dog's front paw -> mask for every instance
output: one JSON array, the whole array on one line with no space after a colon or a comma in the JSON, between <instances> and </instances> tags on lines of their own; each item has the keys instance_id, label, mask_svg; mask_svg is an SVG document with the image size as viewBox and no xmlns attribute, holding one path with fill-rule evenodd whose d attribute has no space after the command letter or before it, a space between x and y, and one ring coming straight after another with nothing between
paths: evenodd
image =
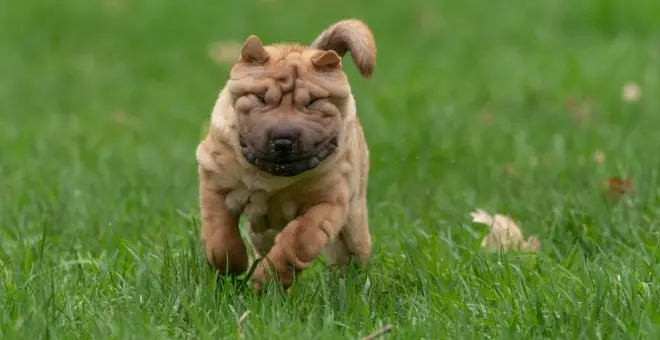
<instances>
[{"instance_id":1,"label":"dog's front paw","mask_svg":"<svg viewBox=\"0 0 660 340\"><path fill-rule=\"evenodd\" d=\"M289 257L286 252L288 250L276 244L267 255L267 256L260 261L251 278L253 289L257 292L261 292L269 282L275 282L281 284L284 289L289 288L293 283L297 275L300 274L302 268L296 268L296 266L290 263Z\"/></svg>"}]
</instances>

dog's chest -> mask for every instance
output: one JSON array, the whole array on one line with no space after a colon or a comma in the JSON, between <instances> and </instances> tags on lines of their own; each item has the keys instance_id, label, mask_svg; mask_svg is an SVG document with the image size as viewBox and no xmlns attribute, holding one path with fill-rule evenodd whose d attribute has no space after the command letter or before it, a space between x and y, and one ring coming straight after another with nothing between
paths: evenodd
<instances>
[{"instance_id":1,"label":"dog's chest","mask_svg":"<svg viewBox=\"0 0 660 340\"><path fill-rule=\"evenodd\" d=\"M254 225L260 225L264 229L268 229L272 228L279 229L283 227L286 223L296 217L298 208L296 202L285 195L279 194L272 194L262 190L251 190L247 188L241 188L231 191L226 197L226 204L230 211L237 213L240 212Z\"/></svg>"}]
</instances>

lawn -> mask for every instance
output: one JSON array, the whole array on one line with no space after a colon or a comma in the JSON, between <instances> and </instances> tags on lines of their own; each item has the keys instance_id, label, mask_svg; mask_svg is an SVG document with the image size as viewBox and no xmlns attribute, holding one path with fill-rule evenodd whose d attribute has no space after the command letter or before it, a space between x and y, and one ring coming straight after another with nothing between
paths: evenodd
<instances>
[{"instance_id":1,"label":"lawn","mask_svg":"<svg viewBox=\"0 0 660 340\"><path fill-rule=\"evenodd\" d=\"M508 0L312 1L10 0L0 4L0 339L359 339L391 324L389 339L538 339L660 339L660 335L660 78L660 2L649 0ZM344 280L331 276L320 259L285 295L272 288L263 296L254 295L238 280L218 279L204 263L200 245L195 149L230 66L222 51L257 33L265 43L294 40L308 43L327 25L346 17L359 17L372 26L380 54L372 80L361 79L349 58L345 62L372 154L369 203L374 249L367 270L353 270ZM469 214L477 209L512 216L526 235L540 238L540 252L485 252L479 245L489 226L473 223ZM632 179L633 190L613 199L602 182L612 178ZM237 319L249 310L239 328Z\"/></svg>"}]
</instances>

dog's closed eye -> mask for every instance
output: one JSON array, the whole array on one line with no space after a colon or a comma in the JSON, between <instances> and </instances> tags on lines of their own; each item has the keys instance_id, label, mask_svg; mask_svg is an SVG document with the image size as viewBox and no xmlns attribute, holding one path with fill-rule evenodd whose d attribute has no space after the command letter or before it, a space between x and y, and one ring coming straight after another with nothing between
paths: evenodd
<instances>
[{"instance_id":1,"label":"dog's closed eye","mask_svg":"<svg viewBox=\"0 0 660 340\"><path fill-rule=\"evenodd\" d=\"M305 106L307 108L308 108L320 99L321 98L310 97L309 101L308 102Z\"/></svg>"},{"instance_id":2,"label":"dog's closed eye","mask_svg":"<svg viewBox=\"0 0 660 340\"><path fill-rule=\"evenodd\" d=\"M255 94L256 97L258 101L262 104L266 104L266 102L265 95L263 94Z\"/></svg>"}]
</instances>

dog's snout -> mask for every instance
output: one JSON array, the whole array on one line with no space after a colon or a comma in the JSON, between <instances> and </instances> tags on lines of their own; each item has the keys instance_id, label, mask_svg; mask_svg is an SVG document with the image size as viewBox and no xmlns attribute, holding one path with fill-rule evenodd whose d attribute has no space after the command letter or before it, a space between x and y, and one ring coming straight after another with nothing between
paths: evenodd
<instances>
[{"instance_id":1,"label":"dog's snout","mask_svg":"<svg viewBox=\"0 0 660 340\"><path fill-rule=\"evenodd\" d=\"M283 156L291 154L294 148L295 141L291 139L287 138L280 138L276 139L271 139L270 144L271 151L275 154L279 156Z\"/></svg>"},{"instance_id":2,"label":"dog's snout","mask_svg":"<svg viewBox=\"0 0 660 340\"><path fill-rule=\"evenodd\" d=\"M269 132L269 151L278 157L284 157L288 156L294 152L301 133L299 129L293 126L287 125L281 125L273 128Z\"/></svg>"},{"instance_id":3,"label":"dog's snout","mask_svg":"<svg viewBox=\"0 0 660 340\"><path fill-rule=\"evenodd\" d=\"M294 141L299 138L301 133L299 128L292 125L277 125L272 128L268 134L270 140L284 139L288 139Z\"/></svg>"}]
</instances>

